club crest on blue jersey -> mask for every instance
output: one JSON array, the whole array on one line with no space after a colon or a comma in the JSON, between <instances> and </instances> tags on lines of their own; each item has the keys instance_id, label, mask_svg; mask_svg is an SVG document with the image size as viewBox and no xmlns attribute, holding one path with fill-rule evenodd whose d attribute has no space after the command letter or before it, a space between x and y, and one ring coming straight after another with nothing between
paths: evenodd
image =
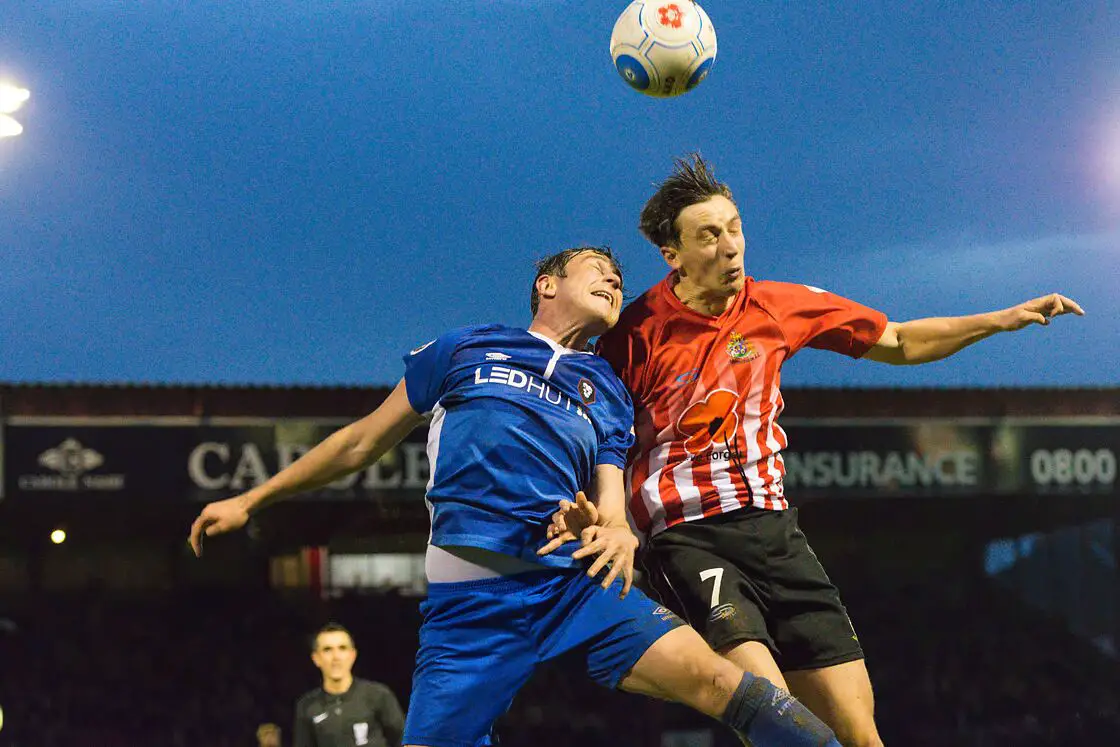
<instances>
[{"instance_id":1,"label":"club crest on blue jersey","mask_svg":"<svg viewBox=\"0 0 1120 747\"><path fill-rule=\"evenodd\" d=\"M587 405L593 404L596 399L596 391L594 386L591 381L586 378L581 378L578 383L578 390L582 400Z\"/></svg>"}]
</instances>

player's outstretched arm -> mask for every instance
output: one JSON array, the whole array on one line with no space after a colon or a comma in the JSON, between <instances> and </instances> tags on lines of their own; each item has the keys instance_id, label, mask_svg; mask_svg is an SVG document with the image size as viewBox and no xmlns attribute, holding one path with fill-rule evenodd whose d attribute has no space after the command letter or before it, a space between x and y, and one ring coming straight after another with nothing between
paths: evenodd
<instances>
[{"instance_id":1,"label":"player's outstretched arm","mask_svg":"<svg viewBox=\"0 0 1120 747\"><path fill-rule=\"evenodd\" d=\"M270 504L297 494L322 487L372 464L416 427L424 418L410 406L403 379L379 407L371 414L338 430L289 466L261 485L232 498L207 504L192 525L189 541L196 556L201 556L202 536L212 536L242 528L251 514Z\"/></svg>"},{"instance_id":2,"label":"player's outstretched arm","mask_svg":"<svg viewBox=\"0 0 1120 747\"><path fill-rule=\"evenodd\" d=\"M1062 295L1054 293L1006 309L968 316L918 319L900 323L890 321L880 339L864 357L876 361L897 365L912 365L936 361L950 356L966 347L997 333L1020 330L1032 324L1048 325L1051 318L1065 314L1083 315L1084 311L1077 303Z\"/></svg>"}]
</instances>

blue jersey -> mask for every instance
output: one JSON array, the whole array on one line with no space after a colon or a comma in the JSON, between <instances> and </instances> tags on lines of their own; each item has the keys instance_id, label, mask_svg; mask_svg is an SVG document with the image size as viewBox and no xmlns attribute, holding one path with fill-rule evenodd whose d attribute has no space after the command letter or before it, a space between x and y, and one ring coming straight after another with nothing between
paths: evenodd
<instances>
[{"instance_id":1,"label":"blue jersey","mask_svg":"<svg viewBox=\"0 0 1120 747\"><path fill-rule=\"evenodd\" d=\"M535 553L544 544L545 530L561 499L573 499L575 492L588 488L598 463L624 467L632 439L633 407L628 393L605 360L592 354L571 350L527 330L491 324L452 331L405 356L407 396L413 409L431 416L428 443L431 477L426 491L432 523L431 544L439 546L465 546L481 548L548 565L571 567L575 542L541 559Z\"/></svg>"}]
</instances>

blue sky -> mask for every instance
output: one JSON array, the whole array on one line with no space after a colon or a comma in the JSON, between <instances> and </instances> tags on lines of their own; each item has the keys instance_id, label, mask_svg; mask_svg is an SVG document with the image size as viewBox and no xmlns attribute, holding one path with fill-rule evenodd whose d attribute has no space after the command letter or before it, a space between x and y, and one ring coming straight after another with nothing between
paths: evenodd
<instances>
[{"instance_id":1,"label":"blue sky","mask_svg":"<svg viewBox=\"0 0 1120 747\"><path fill-rule=\"evenodd\" d=\"M786 366L786 386L1120 385L1120 334L1120 6L1103 0L927 3L704 3L719 35L719 55L710 77L694 92L675 100L650 100L627 89L611 66L606 42L623 2L544 0L146 2L9 0L0 11L0 76L31 89L33 98L18 114L25 135L0 142L0 380L320 384L388 384L400 377L400 354L452 326L491 321L527 325L532 260L575 243L609 243L622 255L631 292L660 280L665 266L636 230L637 212L676 156L699 149L735 191L749 233L748 274L821 286L879 308L895 319L985 311L1056 290L1079 300L1089 314L987 341L946 363L901 369L810 351Z\"/></svg>"}]
</instances>

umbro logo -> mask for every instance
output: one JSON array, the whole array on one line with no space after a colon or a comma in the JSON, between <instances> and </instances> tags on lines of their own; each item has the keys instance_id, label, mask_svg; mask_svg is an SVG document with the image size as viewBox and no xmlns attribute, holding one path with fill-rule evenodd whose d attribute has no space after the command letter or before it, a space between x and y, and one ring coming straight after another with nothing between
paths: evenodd
<instances>
[{"instance_id":1,"label":"umbro logo","mask_svg":"<svg viewBox=\"0 0 1120 747\"><path fill-rule=\"evenodd\" d=\"M418 354L433 344L437 340L432 340L410 351L410 355L416 355Z\"/></svg>"},{"instance_id":2,"label":"umbro logo","mask_svg":"<svg viewBox=\"0 0 1120 747\"><path fill-rule=\"evenodd\" d=\"M709 616L709 621L714 622L730 620L735 616L736 610L733 604L729 603L725 603L713 608Z\"/></svg>"},{"instance_id":3,"label":"umbro logo","mask_svg":"<svg viewBox=\"0 0 1120 747\"><path fill-rule=\"evenodd\" d=\"M509 360L512 356L499 352L489 352L485 354L485 359L489 361L502 361Z\"/></svg>"}]
</instances>

